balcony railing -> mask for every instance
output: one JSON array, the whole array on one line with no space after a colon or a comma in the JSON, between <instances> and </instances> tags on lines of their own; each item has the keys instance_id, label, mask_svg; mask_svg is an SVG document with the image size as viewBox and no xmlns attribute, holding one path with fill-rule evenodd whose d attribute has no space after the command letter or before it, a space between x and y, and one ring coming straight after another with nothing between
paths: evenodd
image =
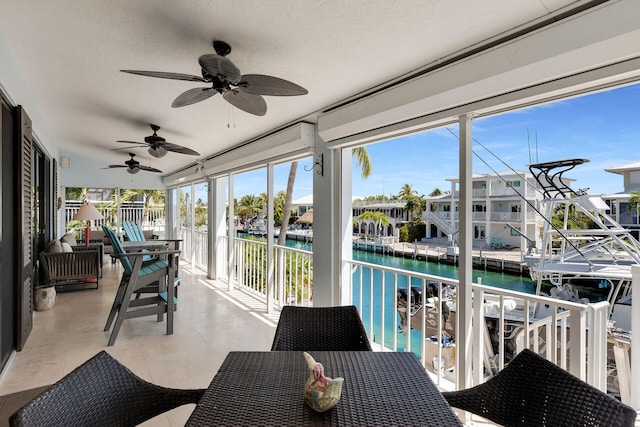
<instances>
[{"instance_id":1,"label":"balcony railing","mask_svg":"<svg viewBox=\"0 0 640 427\"><path fill-rule=\"evenodd\" d=\"M607 347L606 332L608 303L579 304L476 284L472 284L474 319L483 319L473 323L473 360L484 369L474 370L474 383L479 383L504 367L511 357L524 348L530 348L599 388L606 389L606 355ZM345 261L351 266L352 276L353 303L358 307L371 341L384 349L395 351L411 351L419 356L424 366L438 377L438 381L455 379L452 370L455 362L455 338L460 332L455 320L456 298L459 284L457 280L356 261Z\"/></svg>"},{"instance_id":2,"label":"balcony railing","mask_svg":"<svg viewBox=\"0 0 640 427\"><path fill-rule=\"evenodd\" d=\"M146 209L142 206L130 207L121 207L118 209L104 206L106 202L93 202L97 209L102 215L104 219L92 221L93 227L100 227L103 225L112 226L118 223L118 216L123 221L131 221L140 224L144 230L151 230L164 232L165 224L165 215L164 206L153 206ZM64 222L67 227L67 231L72 231L68 224L75 220L73 218L82 204L78 202L67 201L65 204L65 215Z\"/></svg>"},{"instance_id":3,"label":"balcony railing","mask_svg":"<svg viewBox=\"0 0 640 427\"><path fill-rule=\"evenodd\" d=\"M275 305L280 307L286 305L311 306L313 287L313 252L274 245L274 276L273 292ZM235 285L262 300L266 301L267 297L269 273L267 267L267 245L264 241L239 238L233 238L233 245L235 265L233 267Z\"/></svg>"},{"instance_id":4,"label":"balcony railing","mask_svg":"<svg viewBox=\"0 0 640 427\"><path fill-rule=\"evenodd\" d=\"M483 368L473 370L474 383L481 383L504 367L511 357L524 348L530 348L597 387L605 391L607 378L607 324L608 302L585 305L472 283L473 318L482 320L473 322L472 363ZM454 361L461 353L456 352L456 337L461 333L456 321L456 306L459 284L457 280L347 259L351 274L352 303L358 307L371 342L377 349L414 352L426 368L437 376L437 382L455 382ZM276 306L291 305L311 306L313 295L313 252L274 245L273 297ZM218 280L228 280L227 272L232 272L235 286L266 302L270 282L267 266L267 244L263 241L238 238L233 238L233 254L231 267L218 272ZM216 255L221 265L227 265L228 237L221 237L217 243ZM205 236L194 246L193 258L204 261L208 257L201 250L207 246Z\"/></svg>"}]
</instances>

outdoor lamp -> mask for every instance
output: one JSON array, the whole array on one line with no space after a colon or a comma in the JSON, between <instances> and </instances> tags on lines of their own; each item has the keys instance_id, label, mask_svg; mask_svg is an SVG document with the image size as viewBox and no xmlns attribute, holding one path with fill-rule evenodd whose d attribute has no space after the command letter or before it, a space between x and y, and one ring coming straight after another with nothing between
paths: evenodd
<instances>
[{"instance_id":1,"label":"outdoor lamp","mask_svg":"<svg viewBox=\"0 0 640 427\"><path fill-rule=\"evenodd\" d=\"M91 230L91 220L103 219L102 215L95 207L85 200L85 201L80 208L75 214L73 219L76 220L86 221L85 237L85 241L87 248L90 244Z\"/></svg>"}]
</instances>

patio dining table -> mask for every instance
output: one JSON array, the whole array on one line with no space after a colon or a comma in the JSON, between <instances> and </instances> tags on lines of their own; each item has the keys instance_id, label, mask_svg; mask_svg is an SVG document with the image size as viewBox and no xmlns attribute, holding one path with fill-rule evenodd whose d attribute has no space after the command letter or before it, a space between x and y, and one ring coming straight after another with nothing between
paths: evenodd
<instances>
[{"instance_id":1,"label":"patio dining table","mask_svg":"<svg viewBox=\"0 0 640 427\"><path fill-rule=\"evenodd\" d=\"M305 402L304 389L309 372L302 352L297 351L269 352L230 352L187 422L185 426L245 426L249 425L276 426L361 426L384 425L439 426L462 426L460 421L428 375L414 354L395 352L367 352L317 351L309 352L318 362L322 363L327 376L344 378L341 400L333 409L320 413L311 409Z\"/></svg>"}]
</instances>

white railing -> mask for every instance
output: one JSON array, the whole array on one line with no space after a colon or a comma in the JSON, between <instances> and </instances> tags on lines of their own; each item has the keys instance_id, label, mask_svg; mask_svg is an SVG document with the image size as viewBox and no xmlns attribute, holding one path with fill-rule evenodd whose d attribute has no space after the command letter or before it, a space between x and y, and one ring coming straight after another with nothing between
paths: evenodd
<instances>
[{"instance_id":1,"label":"white railing","mask_svg":"<svg viewBox=\"0 0 640 427\"><path fill-rule=\"evenodd\" d=\"M192 262L196 267L205 271L207 270L208 250L208 233L204 231L193 230L193 235Z\"/></svg>"},{"instance_id":2,"label":"white railing","mask_svg":"<svg viewBox=\"0 0 640 427\"><path fill-rule=\"evenodd\" d=\"M472 335L475 339L472 356L476 365L484 368L474 370L474 382L479 383L502 368L510 358L524 348L532 349L600 389L606 389L607 313L608 303L580 304L477 284L472 283L474 318ZM353 303L358 307L371 341L385 350L398 351L411 351L417 354L426 368L437 376L438 383L444 380L455 381L454 369L456 356L455 339L459 332L455 320L455 296L459 285L456 280L351 260L347 262L352 271ZM412 291L406 291L409 283Z\"/></svg>"},{"instance_id":3,"label":"white railing","mask_svg":"<svg viewBox=\"0 0 640 427\"><path fill-rule=\"evenodd\" d=\"M289 305L312 306L313 279L312 252L274 245L275 253L275 264L273 289L274 301L277 306ZM269 280L267 269L267 244L263 241L239 238L233 238L234 258L235 262L234 271L235 285L261 299L266 300Z\"/></svg>"},{"instance_id":4,"label":"white railing","mask_svg":"<svg viewBox=\"0 0 640 427\"><path fill-rule=\"evenodd\" d=\"M480 383L504 367L512 357L524 348L532 349L600 389L606 389L607 359L607 324L608 302L585 305L472 283L474 319L472 335L473 341L471 357L474 365L474 384ZM423 365L437 377L438 383L455 380L456 348L455 338L459 333L456 320L456 306L457 280L352 260L347 260L351 272L352 303L358 307L371 342L376 350L411 351L418 355ZM233 264L234 285L266 302L268 289L272 288L276 306L291 305L312 305L313 287L312 252L274 245L275 266L274 283L270 286L267 271L267 244L263 241L238 238L233 238ZM221 237L217 243L217 259L228 260L226 252L228 237ZM218 271L218 278L225 280L227 271ZM195 253L205 245L197 244Z\"/></svg>"},{"instance_id":5,"label":"white railing","mask_svg":"<svg viewBox=\"0 0 640 427\"><path fill-rule=\"evenodd\" d=\"M106 202L92 202L97 209L102 215L104 219L92 221L93 228L100 228L102 225L113 226L118 223L118 216L123 221L132 221L141 225L144 230L164 231L165 217L164 206L152 206L145 210L143 206L127 207L122 206L118 209L108 206ZM72 228L68 226L72 221L76 221L73 218L81 206L81 202L65 201L64 221L68 232Z\"/></svg>"}]
</instances>

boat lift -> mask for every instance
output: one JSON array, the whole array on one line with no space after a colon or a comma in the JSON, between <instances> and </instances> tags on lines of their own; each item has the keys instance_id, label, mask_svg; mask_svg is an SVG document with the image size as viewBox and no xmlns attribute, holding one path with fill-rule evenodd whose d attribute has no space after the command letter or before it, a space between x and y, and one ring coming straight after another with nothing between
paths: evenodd
<instances>
[{"instance_id":1,"label":"boat lift","mask_svg":"<svg viewBox=\"0 0 640 427\"><path fill-rule=\"evenodd\" d=\"M527 241L527 254L525 255L531 255L533 251L536 247L536 242L527 236L517 228L508 223L505 225L510 228L510 229L518 234Z\"/></svg>"}]
</instances>

